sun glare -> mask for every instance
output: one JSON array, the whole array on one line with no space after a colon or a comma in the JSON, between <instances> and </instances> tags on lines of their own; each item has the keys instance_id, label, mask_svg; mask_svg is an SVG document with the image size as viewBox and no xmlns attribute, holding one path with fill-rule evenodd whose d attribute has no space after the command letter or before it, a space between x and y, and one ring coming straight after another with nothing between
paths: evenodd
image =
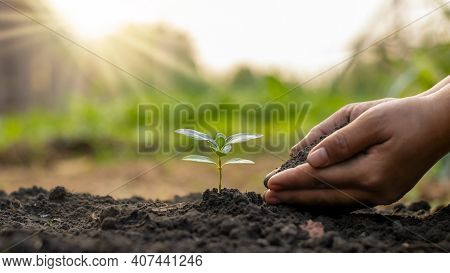
<instances>
[{"instance_id":1,"label":"sun glare","mask_svg":"<svg viewBox=\"0 0 450 273\"><path fill-rule=\"evenodd\" d=\"M122 26L133 21L133 15L131 11L126 8L126 1L104 0L49 0L52 6L59 15L62 20L68 25L71 31L80 36L86 38L100 38L115 31Z\"/></svg>"}]
</instances>

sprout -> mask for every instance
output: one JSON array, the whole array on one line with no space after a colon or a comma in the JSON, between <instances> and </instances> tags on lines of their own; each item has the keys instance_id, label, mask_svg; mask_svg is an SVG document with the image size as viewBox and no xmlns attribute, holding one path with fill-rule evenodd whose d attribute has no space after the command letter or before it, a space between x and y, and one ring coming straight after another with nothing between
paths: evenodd
<instances>
[{"instance_id":1,"label":"sprout","mask_svg":"<svg viewBox=\"0 0 450 273\"><path fill-rule=\"evenodd\" d=\"M240 133L232 135L227 137L221 133L217 133L215 139L206 134L194 130L188 129L179 129L175 131L175 132L189 137L201 141L206 141L211 149L218 157L218 161L216 162L209 157L201 155L190 155L183 158L183 160L203 163L214 164L217 166L219 173L219 183L218 190L220 194L222 187L222 170L223 166L230 164L254 164L254 162L250 160L238 158L232 158L227 161L223 163L222 161L222 157L227 156L231 152L232 148L232 144L244 142L262 137L262 135L258 134L254 134Z\"/></svg>"}]
</instances>

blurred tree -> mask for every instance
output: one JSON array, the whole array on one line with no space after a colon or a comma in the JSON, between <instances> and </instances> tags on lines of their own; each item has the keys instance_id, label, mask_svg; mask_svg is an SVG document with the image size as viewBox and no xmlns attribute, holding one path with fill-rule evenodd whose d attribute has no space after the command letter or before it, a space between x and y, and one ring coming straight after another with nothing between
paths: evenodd
<instances>
[{"instance_id":1,"label":"blurred tree","mask_svg":"<svg viewBox=\"0 0 450 273\"><path fill-rule=\"evenodd\" d=\"M70 93L79 92L87 96L99 94L105 97L118 92L136 95L145 91L151 92L152 88L137 81L107 61L109 61L132 74L165 90L181 90L195 94L206 90L210 87L197 66L195 53L190 40L184 33L163 25L131 25L114 34L94 43L79 41L70 35L62 19L45 6L45 1L31 1L21 0L14 2L14 7L64 36L74 41L74 43L56 35L46 28L7 6L0 4L0 71L0 112L23 111L29 106L58 106ZM85 47L95 53L93 54L80 47Z\"/></svg>"},{"instance_id":2,"label":"blurred tree","mask_svg":"<svg viewBox=\"0 0 450 273\"><path fill-rule=\"evenodd\" d=\"M341 72L332 81L332 89L336 92L342 92L357 97L363 97L367 94L372 98L391 96L395 97L414 94L425 90L450 73L450 64L447 60L450 56L450 34L448 30L450 26L449 7L444 7L428 18L424 18L427 23L414 25L395 34L394 31L401 28L412 20L405 15L405 11L410 10L409 5L413 4L409 1L392 0L376 14L367 28L356 40L353 47L354 54L361 52L370 45L388 35L389 38L367 50L364 54L358 55L350 60ZM430 3L426 2L432 8L436 7L436 2ZM383 21L378 20L383 15Z\"/></svg>"},{"instance_id":3,"label":"blurred tree","mask_svg":"<svg viewBox=\"0 0 450 273\"><path fill-rule=\"evenodd\" d=\"M58 41L46 30L41 27L2 3L0 6L0 112L17 111L23 110L30 103L47 105L54 101L59 95L56 91L61 88L55 88L61 85L60 78L63 76L64 70L62 65L54 51L55 47L59 45ZM30 1L20 0L13 3L15 7L30 16L39 18L39 14L43 14L49 12L40 1Z\"/></svg>"}]
</instances>

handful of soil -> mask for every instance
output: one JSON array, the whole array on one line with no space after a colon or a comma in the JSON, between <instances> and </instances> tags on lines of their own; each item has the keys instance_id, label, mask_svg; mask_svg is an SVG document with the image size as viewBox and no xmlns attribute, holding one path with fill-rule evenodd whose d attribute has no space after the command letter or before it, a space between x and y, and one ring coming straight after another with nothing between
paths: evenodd
<instances>
[{"instance_id":1,"label":"handful of soil","mask_svg":"<svg viewBox=\"0 0 450 273\"><path fill-rule=\"evenodd\" d=\"M297 153L291 156L290 158L274 171L265 177L264 181L264 185L267 189L268 187L267 183L270 178L270 177L280 172L290 168L293 168L306 162L308 155L313 148L324 139L331 134L331 133L327 135L321 135L320 137L304 148ZM342 125L335 128L335 132L336 131L346 126L349 123L346 123Z\"/></svg>"}]
</instances>

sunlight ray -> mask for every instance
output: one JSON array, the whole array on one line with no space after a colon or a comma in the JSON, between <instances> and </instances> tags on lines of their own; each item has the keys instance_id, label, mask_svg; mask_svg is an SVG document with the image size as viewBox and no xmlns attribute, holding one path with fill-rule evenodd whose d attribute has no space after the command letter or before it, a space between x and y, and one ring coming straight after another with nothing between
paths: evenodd
<instances>
[{"instance_id":1,"label":"sunlight ray","mask_svg":"<svg viewBox=\"0 0 450 273\"><path fill-rule=\"evenodd\" d=\"M1 30L0 35L0 41L4 41L12 39L21 38L26 38L31 35L36 35L40 33L43 33L42 29L35 25L27 24L25 25L10 27L7 29Z\"/></svg>"},{"instance_id":2,"label":"sunlight ray","mask_svg":"<svg viewBox=\"0 0 450 273\"><path fill-rule=\"evenodd\" d=\"M151 59L159 64L169 68L174 71L190 76L194 76L192 69L188 67L183 63L177 60L173 54L169 54L167 48L157 47L158 46L147 47L143 41L139 41L137 37L128 36L124 34L122 40L127 46L131 46L132 48L145 55Z\"/></svg>"}]
</instances>

